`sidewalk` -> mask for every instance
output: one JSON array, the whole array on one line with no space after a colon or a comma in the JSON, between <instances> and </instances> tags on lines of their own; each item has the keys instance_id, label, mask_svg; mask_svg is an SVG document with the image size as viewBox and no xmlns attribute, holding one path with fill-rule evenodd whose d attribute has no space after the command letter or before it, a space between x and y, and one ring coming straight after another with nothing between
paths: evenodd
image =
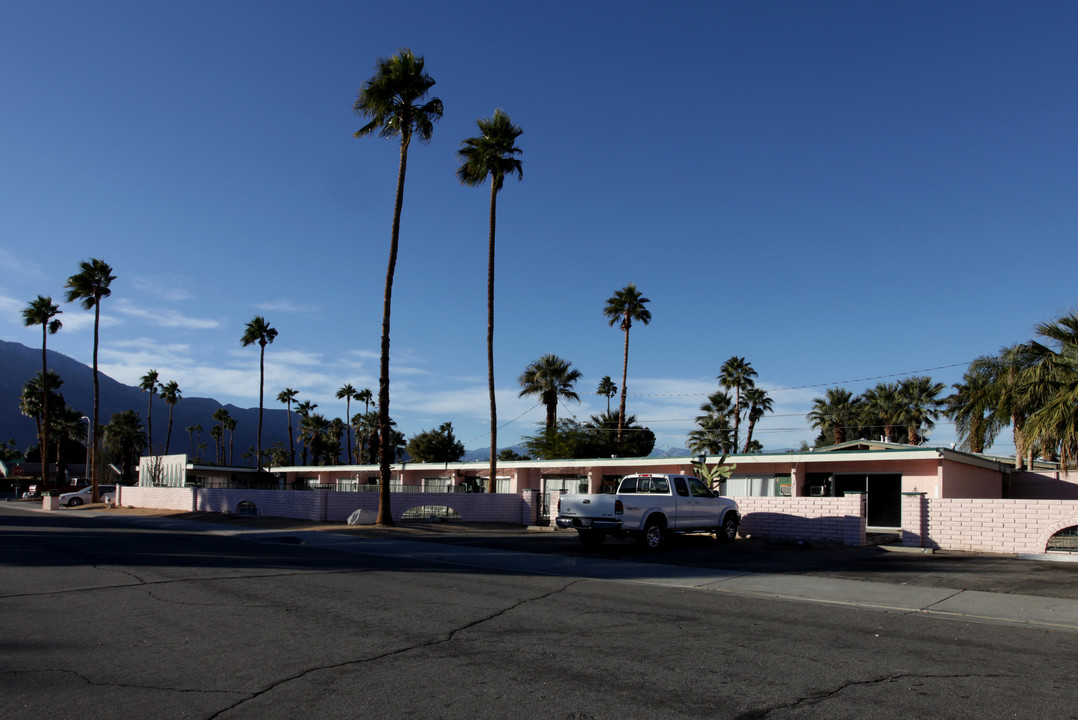
<instances>
[{"instance_id":1,"label":"sidewalk","mask_svg":"<svg viewBox=\"0 0 1078 720\"><path fill-rule=\"evenodd\" d=\"M513 572L574 577L880 610L1078 632L1078 563L1049 569L1055 563L1037 563L1009 557L960 555L958 559L885 552L869 548L822 547L814 551L742 540L718 549L708 538L686 538L683 546L658 554L642 554L629 544L610 544L600 552L583 552L572 533L534 533L519 528L439 525L383 528L328 525L276 518L241 518L205 513L168 514L87 508L61 512L64 516L152 526L165 531L219 534L260 542L291 542L326 550L384 557L401 557L421 562ZM1043 583L1046 572L1063 581L1053 597L969 589L976 586L1009 588L1038 579ZM936 579L961 579L964 588L937 583ZM865 579L875 573L886 574L887 582ZM46 512L23 505L30 512ZM933 574L933 567L948 570Z\"/></svg>"}]
</instances>

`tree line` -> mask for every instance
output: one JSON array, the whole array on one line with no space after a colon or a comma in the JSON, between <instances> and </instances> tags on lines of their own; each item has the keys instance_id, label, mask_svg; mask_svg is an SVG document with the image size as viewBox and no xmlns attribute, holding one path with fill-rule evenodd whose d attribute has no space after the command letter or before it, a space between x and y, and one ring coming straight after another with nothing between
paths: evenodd
<instances>
[{"instance_id":1,"label":"tree line","mask_svg":"<svg viewBox=\"0 0 1078 720\"><path fill-rule=\"evenodd\" d=\"M942 413L954 421L960 450L981 454L1010 426L1015 450L1014 466L1018 471L1030 467L1036 459L1062 463L1066 467L1078 466L1078 312L1070 311L1054 321L1035 325L1036 338L1004 347L996 354L980 356L970 363L961 381L952 385L950 395L943 396L946 386L926 376L914 376L894 383L882 382L858 395L838 386L827 390L824 396L815 398L807 420L821 432L816 441L817 446L841 443L851 439L876 438L913 445L922 444Z\"/></svg>"}]
</instances>

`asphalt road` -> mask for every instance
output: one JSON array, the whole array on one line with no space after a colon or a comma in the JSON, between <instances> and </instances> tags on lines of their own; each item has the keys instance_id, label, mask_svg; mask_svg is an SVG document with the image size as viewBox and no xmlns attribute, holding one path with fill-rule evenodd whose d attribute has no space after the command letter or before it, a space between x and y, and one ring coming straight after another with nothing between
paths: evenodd
<instances>
[{"instance_id":1,"label":"asphalt road","mask_svg":"<svg viewBox=\"0 0 1078 720\"><path fill-rule=\"evenodd\" d=\"M303 543L302 536L287 531L251 537L160 529L160 523L126 522L74 513L35 513L0 505L0 718L294 718L327 717L418 718L892 718L897 714L920 718L1078 718L1076 633L642 584L504 571L363 550L379 544L355 536L345 552ZM657 564L685 563L691 553L716 553L691 543L655 557L631 558ZM410 537L461 542L469 533L431 532ZM598 552L610 557L637 552L611 544ZM563 543L566 538L533 534L536 544Z\"/></svg>"}]
</instances>

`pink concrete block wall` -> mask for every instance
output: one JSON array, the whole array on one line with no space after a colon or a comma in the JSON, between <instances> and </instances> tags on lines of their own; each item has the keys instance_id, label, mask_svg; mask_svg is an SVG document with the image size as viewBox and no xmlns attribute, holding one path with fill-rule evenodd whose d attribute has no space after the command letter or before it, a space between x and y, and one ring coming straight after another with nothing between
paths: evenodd
<instances>
[{"instance_id":1,"label":"pink concrete block wall","mask_svg":"<svg viewBox=\"0 0 1078 720\"><path fill-rule=\"evenodd\" d=\"M1078 524L1078 500L1050 500L915 498L906 495L903 505L903 544L927 548L1008 554L1039 554L1045 552L1049 538L1058 531ZM920 527L920 532L914 532L913 527Z\"/></svg>"},{"instance_id":2,"label":"pink concrete block wall","mask_svg":"<svg viewBox=\"0 0 1078 720\"><path fill-rule=\"evenodd\" d=\"M740 535L766 539L784 539L840 543L845 545L864 546L866 530L864 495L849 494L841 498L829 497L743 497L733 498L738 502L742 517Z\"/></svg>"}]
</instances>

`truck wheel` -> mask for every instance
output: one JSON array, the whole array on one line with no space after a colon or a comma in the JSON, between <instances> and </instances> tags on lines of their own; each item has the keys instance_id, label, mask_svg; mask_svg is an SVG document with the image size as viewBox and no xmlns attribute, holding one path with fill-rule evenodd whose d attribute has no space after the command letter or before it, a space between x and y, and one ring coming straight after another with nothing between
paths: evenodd
<instances>
[{"instance_id":1,"label":"truck wheel","mask_svg":"<svg viewBox=\"0 0 1078 720\"><path fill-rule=\"evenodd\" d=\"M717 540L724 543L731 542L736 539L738 528L738 521L736 517L733 513L727 513L716 533Z\"/></svg>"},{"instance_id":2,"label":"truck wheel","mask_svg":"<svg viewBox=\"0 0 1078 720\"><path fill-rule=\"evenodd\" d=\"M660 521L653 519L647 521L643 531L638 537L638 543L647 550L655 551L664 545L665 535L664 527Z\"/></svg>"},{"instance_id":3,"label":"truck wheel","mask_svg":"<svg viewBox=\"0 0 1078 720\"><path fill-rule=\"evenodd\" d=\"M601 546L605 539L605 533L601 531L591 530L580 530L578 532L581 543L584 547L593 548Z\"/></svg>"}]
</instances>

